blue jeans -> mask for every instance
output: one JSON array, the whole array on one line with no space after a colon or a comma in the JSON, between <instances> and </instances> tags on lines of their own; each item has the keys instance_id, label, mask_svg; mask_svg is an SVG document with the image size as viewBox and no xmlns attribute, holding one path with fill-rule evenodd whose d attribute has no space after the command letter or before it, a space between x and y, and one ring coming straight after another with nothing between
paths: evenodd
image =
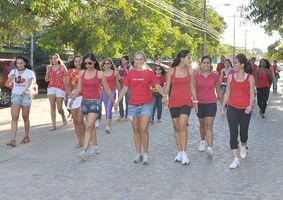
<instances>
[{"instance_id":1,"label":"blue jeans","mask_svg":"<svg viewBox=\"0 0 283 200\"><path fill-rule=\"evenodd\" d=\"M222 84L221 87L222 96L224 96L224 94L226 90L226 85Z\"/></svg>"},{"instance_id":2,"label":"blue jeans","mask_svg":"<svg viewBox=\"0 0 283 200\"><path fill-rule=\"evenodd\" d=\"M152 120L154 120L155 111L157 110L157 120L160 120L161 119L162 111L162 95L161 95L158 93L154 93L152 94L153 100L153 107L152 116Z\"/></svg>"},{"instance_id":3,"label":"blue jeans","mask_svg":"<svg viewBox=\"0 0 283 200\"><path fill-rule=\"evenodd\" d=\"M119 115L122 117L126 117L127 119L128 113L128 105L130 93L130 92L129 88L127 92L125 95L125 108L126 106L125 110L125 114L124 111L124 107L123 102L124 98L120 101L119 106ZM123 87L124 86L121 86L121 90Z\"/></svg>"}]
</instances>

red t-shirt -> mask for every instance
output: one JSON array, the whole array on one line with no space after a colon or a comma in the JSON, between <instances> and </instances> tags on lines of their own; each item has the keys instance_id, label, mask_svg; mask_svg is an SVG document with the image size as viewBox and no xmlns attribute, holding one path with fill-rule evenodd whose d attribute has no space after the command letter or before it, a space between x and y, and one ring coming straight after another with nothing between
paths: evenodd
<instances>
[{"instance_id":1,"label":"red t-shirt","mask_svg":"<svg viewBox=\"0 0 283 200\"><path fill-rule=\"evenodd\" d=\"M230 85L230 95L228 104L232 106L233 107L240 109L246 109L246 107L248 107L250 103L250 86L249 79L250 75L249 74L245 74L246 76L245 80L241 82L239 82L235 80L235 75L237 74L233 74L232 77L232 79Z\"/></svg>"},{"instance_id":2,"label":"red t-shirt","mask_svg":"<svg viewBox=\"0 0 283 200\"><path fill-rule=\"evenodd\" d=\"M216 69L219 75L220 75L222 69L226 68L225 67L224 63L220 62L220 64L219 62Z\"/></svg>"},{"instance_id":3,"label":"red t-shirt","mask_svg":"<svg viewBox=\"0 0 283 200\"><path fill-rule=\"evenodd\" d=\"M266 73L262 73L259 68L256 73L257 73L257 80L256 87L259 88L270 87L269 78L269 74L268 74L266 69L265 72Z\"/></svg>"},{"instance_id":4,"label":"red t-shirt","mask_svg":"<svg viewBox=\"0 0 283 200\"><path fill-rule=\"evenodd\" d=\"M139 71L135 70L131 70L127 75L124 81L124 86L125 86L129 87L130 91L130 95L129 102L130 105L143 104L151 104L152 102L152 97L150 87L151 85L155 86L160 83L159 82L159 81L153 72L149 70L145 70Z\"/></svg>"},{"instance_id":5,"label":"red t-shirt","mask_svg":"<svg viewBox=\"0 0 283 200\"><path fill-rule=\"evenodd\" d=\"M67 72L67 76L70 78L69 85L71 89L72 92L77 86L78 84L78 76L79 72L77 71L75 70L77 69L69 69Z\"/></svg>"},{"instance_id":6,"label":"red t-shirt","mask_svg":"<svg viewBox=\"0 0 283 200\"><path fill-rule=\"evenodd\" d=\"M164 87L164 83L166 82L166 77L162 75L160 76L158 77L159 76L155 76L158 78L159 82L159 85L162 87ZM152 89L152 93L158 93L157 89L155 89L157 88L153 86Z\"/></svg>"},{"instance_id":7,"label":"red t-shirt","mask_svg":"<svg viewBox=\"0 0 283 200\"><path fill-rule=\"evenodd\" d=\"M83 99L100 99L100 89L101 81L98 77L98 70L95 71L95 76L91 79L86 79L85 76L86 70L84 70L84 71L81 78L82 89L81 94L82 92Z\"/></svg>"},{"instance_id":8,"label":"red t-shirt","mask_svg":"<svg viewBox=\"0 0 283 200\"><path fill-rule=\"evenodd\" d=\"M220 84L225 85L227 84L227 79L229 75L234 73L234 70L231 68L227 69L228 70L224 69L222 71L223 76L222 77L222 83Z\"/></svg>"},{"instance_id":9,"label":"red t-shirt","mask_svg":"<svg viewBox=\"0 0 283 200\"><path fill-rule=\"evenodd\" d=\"M184 105L189 105L187 106L193 107L193 103L191 98L190 83L190 74L188 69L187 72L187 76L180 78L176 77L176 67L174 67L173 76L172 74L171 83L172 87L171 88L171 92L168 106L169 108L180 107Z\"/></svg>"},{"instance_id":10,"label":"red t-shirt","mask_svg":"<svg viewBox=\"0 0 283 200\"><path fill-rule=\"evenodd\" d=\"M129 65L125 68L125 70L123 66L120 66L120 68L118 72L120 76L120 80L119 81L121 86L123 86L124 81L127 75L130 70L130 65Z\"/></svg>"},{"instance_id":11,"label":"red t-shirt","mask_svg":"<svg viewBox=\"0 0 283 200\"><path fill-rule=\"evenodd\" d=\"M215 87L218 80L219 82L219 78L220 78L218 74L213 72L211 73L206 77L203 75L201 71L194 73L194 76L196 83L197 99L199 103L205 104L212 103L216 103L217 101L215 93Z\"/></svg>"}]
</instances>

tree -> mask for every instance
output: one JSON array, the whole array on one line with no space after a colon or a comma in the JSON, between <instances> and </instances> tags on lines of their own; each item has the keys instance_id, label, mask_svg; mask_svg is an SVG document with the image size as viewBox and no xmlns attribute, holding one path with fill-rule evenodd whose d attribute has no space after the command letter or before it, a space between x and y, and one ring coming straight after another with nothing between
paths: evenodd
<instances>
[{"instance_id":1,"label":"tree","mask_svg":"<svg viewBox=\"0 0 283 200\"><path fill-rule=\"evenodd\" d=\"M189 49L194 57L199 57L200 49L202 42L201 32L172 20L174 16L169 13L164 13L155 6L154 10L150 9L151 4L142 4L136 1L128 0L106 0L102 1L94 0L28 0L16 1L4 0L9 2L11 16L15 15L17 20L22 19L20 13L27 13L28 18L24 19L29 22L22 26L26 31L22 32L24 37L21 41L29 37L31 33L35 33L40 36L36 43L44 50L50 54L54 52L63 53L67 49L73 49L75 54L80 53L93 52L99 57L119 57L124 54L132 55L136 50L143 50L150 57L157 55L165 57L173 57L180 49ZM214 10L208 9L208 24L215 29L222 33L225 27L223 19ZM181 9L186 12L190 12L191 16L201 17L201 10L181 7L179 1L171 0L163 0L167 3ZM207 41L207 50L208 54L218 54L219 40L208 36ZM9 17L5 22L11 22L13 18ZM7 27L3 27L4 32L9 32ZM1 42L4 43L8 38L4 38ZM13 40L14 44L19 41Z\"/></svg>"},{"instance_id":2,"label":"tree","mask_svg":"<svg viewBox=\"0 0 283 200\"><path fill-rule=\"evenodd\" d=\"M251 20L252 21L257 24L261 24L266 32L267 33L271 35L273 30L274 31L278 31L283 37L283 26L282 22L283 18L283 11L282 9L283 5L283 1L281 0L251 0L249 5L247 6L242 7L243 14L244 14L246 18Z\"/></svg>"}]
</instances>

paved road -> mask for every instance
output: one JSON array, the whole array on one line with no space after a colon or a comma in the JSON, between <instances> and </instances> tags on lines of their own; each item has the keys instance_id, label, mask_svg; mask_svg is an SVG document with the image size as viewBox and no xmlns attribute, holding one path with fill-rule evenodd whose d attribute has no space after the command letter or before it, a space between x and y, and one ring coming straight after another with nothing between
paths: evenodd
<instances>
[{"instance_id":1,"label":"paved road","mask_svg":"<svg viewBox=\"0 0 283 200\"><path fill-rule=\"evenodd\" d=\"M229 148L229 134L227 120L221 120L218 113L215 123L214 131L215 135L214 146L215 155L213 160L208 160L204 154L198 151L199 137L197 117L193 113L190 118L188 149L191 162L187 167L173 161L176 153L172 125L168 109L164 109L162 123L150 125L150 165L133 164L134 152L133 135L129 121L113 122L112 129L113 133L105 135L103 124L98 130L98 142L101 152L90 160L85 162L80 161L78 157L79 151L74 148L76 141L75 134L70 120L67 126L62 126L58 118L58 129L52 132L48 131L50 123L48 99L44 98L37 98L33 104L31 114L31 143L24 145L19 145L15 148L9 148L5 145L9 138L10 120L10 108L0 108L0 200L30 199L65 200L90 199L140 200L147 199L189 199L196 200L200 199L219 200L276 200L283 199L283 158L282 154L283 132L283 109L282 98L283 81L279 80L280 95L275 96L271 94L265 119L260 119L257 106L252 115L248 144L249 150L247 158L241 161L241 167L234 170L228 168L232 160ZM23 134L22 121L19 122L18 144Z\"/></svg>"}]
</instances>

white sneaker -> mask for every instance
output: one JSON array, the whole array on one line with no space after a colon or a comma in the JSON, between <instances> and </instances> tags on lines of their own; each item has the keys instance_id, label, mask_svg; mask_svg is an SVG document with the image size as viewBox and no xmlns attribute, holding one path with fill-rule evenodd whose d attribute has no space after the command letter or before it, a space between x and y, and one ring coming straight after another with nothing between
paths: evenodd
<instances>
[{"instance_id":1,"label":"white sneaker","mask_svg":"<svg viewBox=\"0 0 283 200\"><path fill-rule=\"evenodd\" d=\"M134 158L134 163L138 163L142 161L143 159L142 155L140 154L142 153L137 153L135 160Z\"/></svg>"},{"instance_id":2,"label":"white sneaker","mask_svg":"<svg viewBox=\"0 0 283 200\"><path fill-rule=\"evenodd\" d=\"M242 145L241 141L240 143L239 141L240 154L241 158L245 158L247 155L246 145Z\"/></svg>"},{"instance_id":3,"label":"white sneaker","mask_svg":"<svg viewBox=\"0 0 283 200\"><path fill-rule=\"evenodd\" d=\"M146 153L143 154L142 163L144 165L148 165L149 163L148 154Z\"/></svg>"},{"instance_id":4,"label":"white sneaker","mask_svg":"<svg viewBox=\"0 0 283 200\"><path fill-rule=\"evenodd\" d=\"M236 158L238 157L234 158L233 162L231 163L229 167L230 169L234 169L240 166L240 163L238 158Z\"/></svg>"},{"instance_id":5,"label":"white sneaker","mask_svg":"<svg viewBox=\"0 0 283 200\"><path fill-rule=\"evenodd\" d=\"M90 156L95 155L101 152L99 150L98 147L99 146L90 145L88 149L88 153Z\"/></svg>"},{"instance_id":6,"label":"white sneaker","mask_svg":"<svg viewBox=\"0 0 283 200\"><path fill-rule=\"evenodd\" d=\"M89 157L90 155L86 152L85 151L81 151L79 154L79 156L82 161L86 161Z\"/></svg>"},{"instance_id":7,"label":"white sneaker","mask_svg":"<svg viewBox=\"0 0 283 200\"><path fill-rule=\"evenodd\" d=\"M182 160L182 153L180 150L175 158L175 162L181 162Z\"/></svg>"},{"instance_id":8,"label":"white sneaker","mask_svg":"<svg viewBox=\"0 0 283 200\"><path fill-rule=\"evenodd\" d=\"M110 126L106 126L105 133L110 134L111 132L111 127Z\"/></svg>"},{"instance_id":9,"label":"white sneaker","mask_svg":"<svg viewBox=\"0 0 283 200\"><path fill-rule=\"evenodd\" d=\"M100 122L98 118L95 122L95 127L98 128L99 128Z\"/></svg>"},{"instance_id":10,"label":"white sneaker","mask_svg":"<svg viewBox=\"0 0 283 200\"><path fill-rule=\"evenodd\" d=\"M189 164L189 159L187 154L184 150L182 153L182 164L185 164L183 165L188 164Z\"/></svg>"},{"instance_id":11,"label":"white sneaker","mask_svg":"<svg viewBox=\"0 0 283 200\"><path fill-rule=\"evenodd\" d=\"M199 147L199 151L204 152L205 150L206 141L205 140L201 140Z\"/></svg>"},{"instance_id":12,"label":"white sneaker","mask_svg":"<svg viewBox=\"0 0 283 200\"><path fill-rule=\"evenodd\" d=\"M211 159L213 158L213 151L211 147L208 147L206 152L205 152L208 158Z\"/></svg>"}]
</instances>

